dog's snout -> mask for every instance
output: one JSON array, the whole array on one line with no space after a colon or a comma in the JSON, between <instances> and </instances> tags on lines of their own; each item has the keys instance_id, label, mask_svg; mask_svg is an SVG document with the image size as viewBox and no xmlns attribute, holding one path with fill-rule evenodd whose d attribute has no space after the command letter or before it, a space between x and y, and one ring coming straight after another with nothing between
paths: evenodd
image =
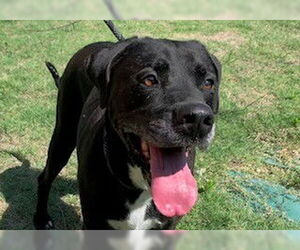
<instances>
[{"instance_id":1,"label":"dog's snout","mask_svg":"<svg viewBox=\"0 0 300 250\"><path fill-rule=\"evenodd\" d=\"M178 108L175 111L175 125L179 126L184 128L186 132L194 136L197 136L202 137L208 134L210 131L214 122L214 118L213 113L209 106L206 105L201 103L197 103L193 104L188 104L182 105Z\"/></svg>"}]
</instances>

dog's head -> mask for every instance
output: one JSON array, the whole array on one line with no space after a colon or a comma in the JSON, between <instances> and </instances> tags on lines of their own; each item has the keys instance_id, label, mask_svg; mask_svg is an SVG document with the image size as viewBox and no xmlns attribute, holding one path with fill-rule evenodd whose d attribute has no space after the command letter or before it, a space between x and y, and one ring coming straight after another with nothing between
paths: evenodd
<instances>
[{"instance_id":1,"label":"dog's head","mask_svg":"<svg viewBox=\"0 0 300 250\"><path fill-rule=\"evenodd\" d=\"M185 214L195 202L197 195L194 180L187 165L187 157L189 149L195 145L205 149L210 143L214 134L214 115L218 112L219 104L218 92L221 74L221 66L216 57L210 54L203 45L195 41L188 41L184 42L158 39L144 38L140 39L136 38L117 43L114 47L103 50L96 56L89 68L89 73L100 91L102 108L106 108L114 128L127 145L130 151L141 159L145 166L151 166L151 182L153 198L158 209L166 216L180 215Z\"/></svg>"}]
</instances>

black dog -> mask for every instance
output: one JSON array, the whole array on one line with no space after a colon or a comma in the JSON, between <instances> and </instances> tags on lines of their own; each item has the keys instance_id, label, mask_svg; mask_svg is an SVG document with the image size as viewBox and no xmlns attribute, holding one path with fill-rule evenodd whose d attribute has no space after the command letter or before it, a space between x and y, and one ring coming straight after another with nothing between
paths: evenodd
<instances>
[{"instance_id":1,"label":"black dog","mask_svg":"<svg viewBox=\"0 0 300 250\"><path fill-rule=\"evenodd\" d=\"M197 186L192 174L196 146L207 148L214 135L214 115L218 112L219 100L218 93L221 74L221 67L216 57L208 53L203 45L195 41L184 42L149 38L133 38L117 43L101 42L88 45L75 54L68 64L62 77L59 77L53 65L47 64L59 88L56 124L49 148L46 167L39 177L38 202L34 221L36 229L52 228L53 224L47 212L47 203L51 183L66 164L76 145L79 165L78 176L82 211L85 229L166 229L173 228L180 217L187 213L197 201Z\"/></svg>"}]
</instances>

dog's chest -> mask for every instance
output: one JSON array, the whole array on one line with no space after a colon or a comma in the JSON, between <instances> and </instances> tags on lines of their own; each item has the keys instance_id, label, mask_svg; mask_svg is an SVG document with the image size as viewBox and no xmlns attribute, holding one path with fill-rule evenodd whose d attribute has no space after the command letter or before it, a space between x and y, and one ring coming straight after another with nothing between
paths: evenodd
<instances>
[{"instance_id":1,"label":"dog's chest","mask_svg":"<svg viewBox=\"0 0 300 250\"><path fill-rule=\"evenodd\" d=\"M108 220L108 224L115 229L124 230L128 229L145 230L155 228L160 228L161 224L158 218L154 218L147 216L147 212L152 204L152 199L149 185L148 184L143 177L141 170L137 167L133 167L129 166L129 175L131 180L134 185L142 191L136 200L132 203L127 202L125 205L128 210L128 214L126 218L122 220Z\"/></svg>"}]
</instances>

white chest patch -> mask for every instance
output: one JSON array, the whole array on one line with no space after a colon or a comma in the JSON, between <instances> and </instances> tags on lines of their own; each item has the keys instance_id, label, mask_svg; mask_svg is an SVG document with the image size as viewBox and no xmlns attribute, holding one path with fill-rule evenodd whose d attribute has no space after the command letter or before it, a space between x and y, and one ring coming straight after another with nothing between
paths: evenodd
<instances>
[{"instance_id":1,"label":"white chest patch","mask_svg":"<svg viewBox=\"0 0 300 250\"><path fill-rule=\"evenodd\" d=\"M128 201L126 205L129 211L127 218L124 220L108 220L109 225L115 229L124 230L128 229L145 230L150 229L159 224L161 224L158 219L145 219L147 208L151 205L152 197L150 192L150 188L147 182L144 178L142 172L140 168L135 166L129 166L129 176L133 184L138 188L142 190L142 192L135 202L131 204Z\"/></svg>"},{"instance_id":2,"label":"white chest patch","mask_svg":"<svg viewBox=\"0 0 300 250\"><path fill-rule=\"evenodd\" d=\"M150 229L159 224L162 224L156 219L150 219L152 218L145 219L145 217L147 209L151 203L152 198L150 192L148 191L143 191L140 195L138 199L132 204L127 203L127 208L128 206L129 212L127 218L124 220L108 220L109 225L113 227L114 229L123 230L135 229L136 230L145 230Z\"/></svg>"}]
</instances>

